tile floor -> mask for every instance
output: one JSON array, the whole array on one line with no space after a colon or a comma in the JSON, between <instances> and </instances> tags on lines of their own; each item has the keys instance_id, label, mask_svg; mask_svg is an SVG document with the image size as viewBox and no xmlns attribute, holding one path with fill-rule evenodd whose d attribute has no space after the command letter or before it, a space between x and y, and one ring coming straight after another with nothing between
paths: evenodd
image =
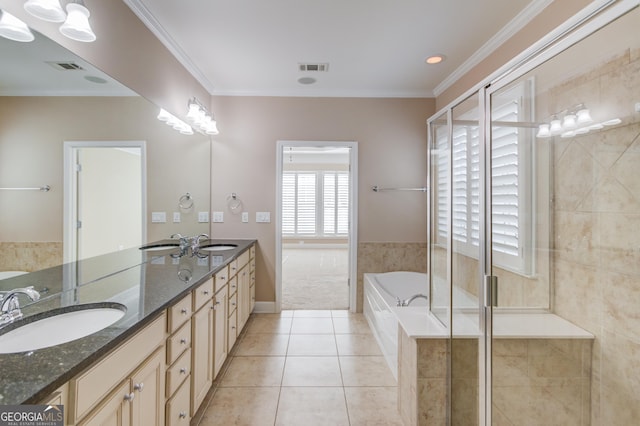
<instances>
[{"instance_id":1,"label":"tile floor","mask_svg":"<svg viewBox=\"0 0 640 426\"><path fill-rule=\"evenodd\" d=\"M224 425L245 425L249 426L272 425L310 426L323 425L383 425L387 426L402 425L397 409L396 382L382 355L363 315L340 310L298 310L284 311L280 314L253 314L214 386L208 406L201 413L201 419L194 419L191 424L203 426Z\"/></svg>"}]
</instances>

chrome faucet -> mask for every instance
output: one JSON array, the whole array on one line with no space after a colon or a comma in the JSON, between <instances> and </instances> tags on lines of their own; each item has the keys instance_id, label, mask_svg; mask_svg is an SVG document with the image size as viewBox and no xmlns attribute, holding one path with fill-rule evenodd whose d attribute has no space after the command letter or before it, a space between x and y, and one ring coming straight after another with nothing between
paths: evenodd
<instances>
[{"instance_id":1,"label":"chrome faucet","mask_svg":"<svg viewBox=\"0 0 640 426\"><path fill-rule=\"evenodd\" d=\"M170 236L171 239L179 239L180 251L184 251L190 246L190 242L191 238L187 236L182 236L181 234L177 233Z\"/></svg>"},{"instance_id":2,"label":"chrome faucet","mask_svg":"<svg viewBox=\"0 0 640 426\"><path fill-rule=\"evenodd\" d=\"M8 324L23 316L19 306L18 294L24 294L28 296L30 300L35 301L39 300L40 294L31 285L30 287L14 289L6 292L0 292L0 327Z\"/></svg>"},{"instance_id":3,"label":"chrome faucet","mask_svg":"<svg viewBox=\"0 0 640 426\"><path fill-rule=\"evenodd\" d=\"M194 237L193 236L191 245L192 253L193 255L198 256L199 252L199 247L201 239L209 239L209 235L207 234L201 234L199 235Z\"/></svg>"},{"instance_id":4,"label":"chrome faucet","mask_svg":"<svg viewBox=\"0 0 640 426\"><path fill-rule=\"evenodd\" d=\"M416 294L405 300L401 300L400 298L396 298L397 302L397 306L404 307L409 306L415 299L422 298L428 301L428 296L423 294Z\"/></svg>"}]
</instances>

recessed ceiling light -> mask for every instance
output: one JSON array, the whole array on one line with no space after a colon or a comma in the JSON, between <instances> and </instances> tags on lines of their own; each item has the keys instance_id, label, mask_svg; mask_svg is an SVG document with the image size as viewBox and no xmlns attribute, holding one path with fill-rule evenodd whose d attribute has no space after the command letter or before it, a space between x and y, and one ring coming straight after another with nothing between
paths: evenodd
<instances>
[{"instance_id":1,"label":"recessed ceiling light","mask_svg":"<svg viewBox=\"0 0 640 426\"><path fill-rule=\"evenodd\" d=\"M98 84L104 84L108 81L100 77L94 76L89 76L91 75L83 77L85 80Z\"/></svg>"},{"instance_id":2,"label":"recessed ceiling light","mask_svg":"<svg viewBox=\"0 0 640 426\"><path fill-rule=\"evenodd\" d=\"M425 61L428 64L437 64L443 62L446 58L446 56L441 54L436 54L438 55L433 55L428 57Z\"/></svg>"},{"instance_id":3,"label":"recessed ceiling light","mask_svg":"<svg viewBox=\"0 0 640 426\"><path fill-rule=\"evenodd\" d=\"M299 84L307 85L314 84L316 81L316 79L311 77L302 77L297 80Z\"/></svg>"}]
</instances>

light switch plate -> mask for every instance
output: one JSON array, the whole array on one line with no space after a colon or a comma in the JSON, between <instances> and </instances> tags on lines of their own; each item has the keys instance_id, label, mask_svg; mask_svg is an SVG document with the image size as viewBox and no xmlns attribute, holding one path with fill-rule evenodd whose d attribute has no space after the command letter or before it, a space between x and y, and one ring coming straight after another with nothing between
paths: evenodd
<instances>
[{"instance_id":1,"label":"light switch plate","mask_svg":"<svg viewBox=\"0 0 640 426\"><path fill-rule=\"evenodd\" d=\"M256 212L256 222L259 223L270 223L270 212Z\"/></svg>"},{"instance_id":2,"label":"light switch plate","mask_svg":"<svg viewBox=\"0 0 640 426\"><path fill-rule=\"evenodd\" d=\"M249 213L247 212L242 212L242 216L241 218L243 223L248 223L249 221Z\"/></svg>"},{"instance_id":3,"label":"light switch plate","mask_svg":"<svg viewBox=\"0 0 640 426\"><path fill-rule=\"evenodd\" d=\"M219 223L225 222L224 221L224 212L218 211L214 211L213 214L212 222Z\"/></svg>"},{"instance_id":4,"label":"light switch plate","mask_svg":"<svg viewBox=\"0 0 640 426\"><path fill-rule=\"evenodd\" d=\"M181 216L180 212L173 212L173 223L180 223L181 221Z\"/></svg>"},{"instance_id":5,"label":"light switch plate","mask_svg":"<svg viewBox=\"0 0 640 426\"><path fill-rule=\"evenodd\" d=\"M166 212L152 212L151 217L152 224L153 223L166 223Z\"/></svg>"},{"instance_id":6,"label":"light switch plate","mask_svg":"<svg viewBox=\"0 0 640 426\"><path fill-rule=\"evenodd\" d=\"M208 223L209 221L209 212L198 212L198 222L201 223Z\"/></svg>"}]
</instances>

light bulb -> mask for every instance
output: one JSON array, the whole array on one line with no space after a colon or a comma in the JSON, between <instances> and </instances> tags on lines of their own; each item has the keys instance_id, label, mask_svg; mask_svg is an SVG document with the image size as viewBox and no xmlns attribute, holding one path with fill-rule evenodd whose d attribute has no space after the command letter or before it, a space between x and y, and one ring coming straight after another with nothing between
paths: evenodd
<instances>
[{"instance_id":1,"label":"light bulb","mask_svg":"<svg viewBox=\"0 0 640 426\"><path fill-rule=\"evenodd\" d=\"M161 121L166 122L173 116L165 110L163 109L161 109L157 117L157 119Z\"/></svg>"},{"instance_id":2,"label":"light bulb","mask_svg":"<svg viewBox=\"0 0 640 426\"><path fill-rule=\"evenodd\" d=\"M67 37L74 40L82 42L92 42L96 40L96 36L93 32L91 28L88 20L90 13L81 0L75 3L70 3L66 6L68 14L65 22L60 27L60 32Z\"/></svg>"},{"instance_id":3,"label":"light bulb","mask_svg":"<svg viewBox=\"0 0 640 426\"><path fill-rule=\"evenodd\" d=\"M554 116L554 119L551 120L550 125L550 130L551 134L558 134L562 132L562 126L561 122L558 118Z\"/></svg>"},{"instance_id":4,"label":"light bulb","mask_svg":"<svg viewBox=\"0 0 640 426\"><path fill-rule=\"evenodd\" d=\"M602 125L607 126L611 126L619 124L623 121L620 120L622 119L616 118L602 122Z\"/></svg>"},{"instance_id":5,"label":"light bulb","mask_svg":"<svg viewBox=\"0 0 640 426\"><path fill-rule=\"evenodd\" d=\"M565 129L574 129L576 126L576 115L572 114L573 113L569 113L564 116L564 117L562 121L562 128Z\"/></svg>"},{"instance_id":6,"label":"light bulb","mask_svg":"<svg viewBox=\"0 0 640 426\"><path fill-rule=\"evenodd\" d=\"M2 11L2 15L0 19L0 36L1 36L10 40L21 42L32 42L35 38L33 34L25 23L19 19L5 11Z\"/></svg>"},{"instance_id":7,"label":"light bulb","mask_svg":"<svg viewBox=\"0 0 640 426\"><path fill-rule=\"evenodd\" d=\"M24 5L24 9L31 15L48 22L64 22L67 15L61 7L59 0L28 0Z\"/></svg>"},{"instance_id":8,"label":"light bulb","mask_svg":"<svg viewBox=\"0 0 640 426\"><path fill-rule=\"evenodd\" d=\"M587 108L584 108L577 111L577 123L580 124L589 123L593 121L590 112Z\"/></svg>"},{"instance_id":9,"label":"light bulb","mask_svg":"<svg viewBox=\"0 0 640 426\"><path fill-rule=\"evenodd\" d=\"M538 128L538 131L536 136L539 138L547 138L551 136L549 124L540 124Z\"/></svg>"}]
</instances>

